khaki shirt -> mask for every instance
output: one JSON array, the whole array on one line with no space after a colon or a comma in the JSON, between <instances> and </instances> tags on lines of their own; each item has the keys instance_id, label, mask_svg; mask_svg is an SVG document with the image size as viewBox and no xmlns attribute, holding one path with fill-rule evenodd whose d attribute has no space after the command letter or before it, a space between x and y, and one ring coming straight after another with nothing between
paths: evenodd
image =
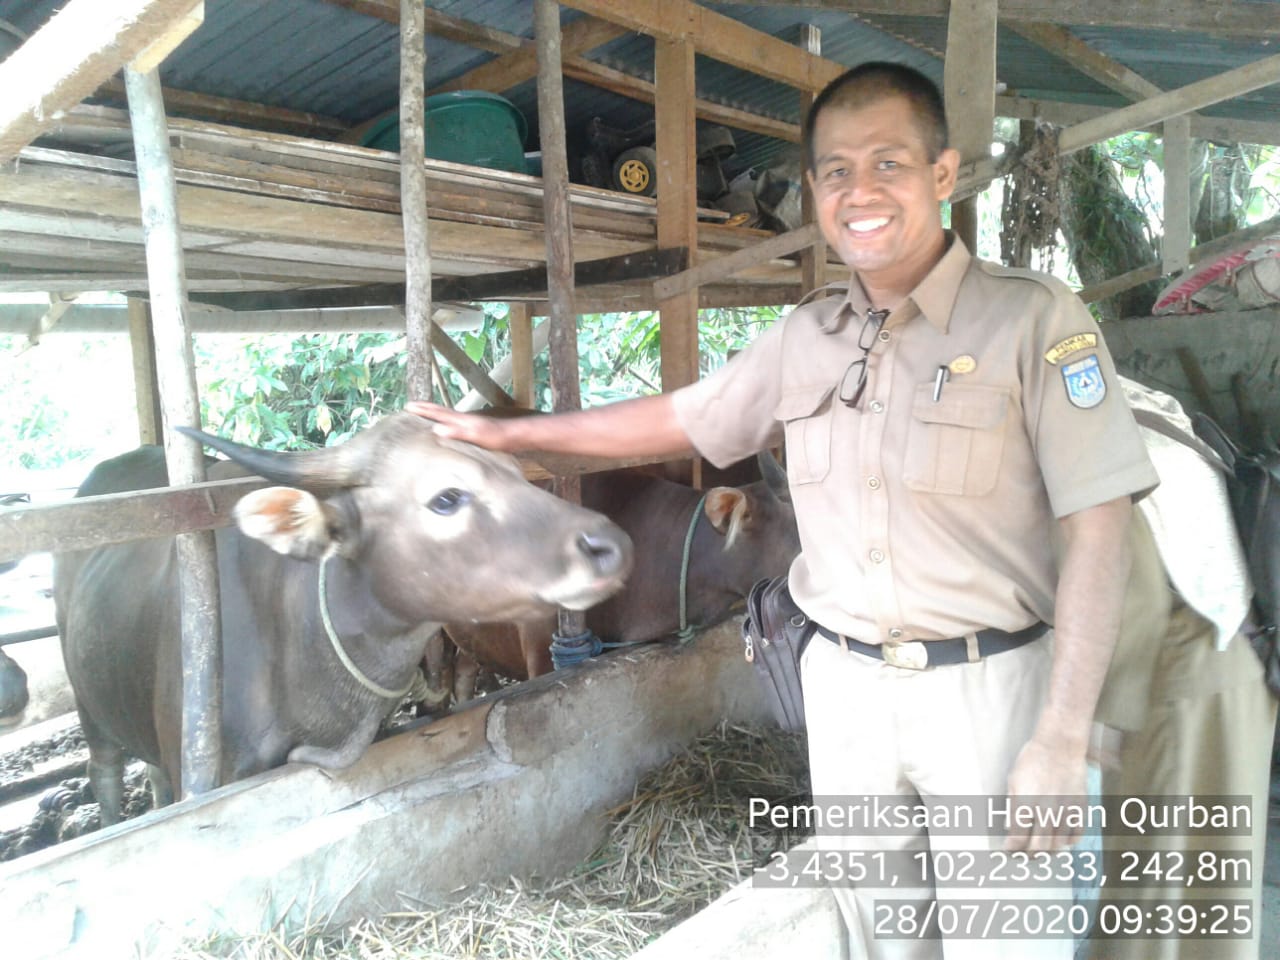
<instances>
[{"instance_id":1,"label":"khaki shirt","mask_svg":"<svg viewBox=\"0 0 1280 960\"><path fill-rule=\"evenodd\" d=\"M1095 322L1074 293L1050 276L980 262L956 239L938 264L878 330L862 331L869 304L855 278L847 295L798 307L712 376L673 394L677 418L700 454L721 466L775 443L785 430L789 481L803 548L789 575L794 597L810 616L837 632L868 642L947 638L992 626L1012 632L1039 620L1052 622L1057 572L1049 533L1056 519L1124 495L1142 495L1158 482ZM866 389L856 410L842 402L855 385L860 334L870 346ZM939 369L948 371L935 400Z\"/></svg>"}]
</instances>

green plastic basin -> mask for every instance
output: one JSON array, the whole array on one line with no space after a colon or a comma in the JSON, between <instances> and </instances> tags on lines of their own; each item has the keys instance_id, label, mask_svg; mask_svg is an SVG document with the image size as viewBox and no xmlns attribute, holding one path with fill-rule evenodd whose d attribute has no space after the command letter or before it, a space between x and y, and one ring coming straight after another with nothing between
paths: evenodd
<instances>
[{"instance_id":1,"label":"green plastic basin","mask_svg":"<svg viewBox=\"0 0 1280 960\"><path fill-rule=\"evenodd\" d=\"M527 131L526 122L521 112L505 98L485 91L457 91L427 97L424 110L426 157L521 173L527 172L523 146ZM362 145L390 151L400 150L399 117L393 114L372 127L361 140Z\"/></svg>"}]
</instances>

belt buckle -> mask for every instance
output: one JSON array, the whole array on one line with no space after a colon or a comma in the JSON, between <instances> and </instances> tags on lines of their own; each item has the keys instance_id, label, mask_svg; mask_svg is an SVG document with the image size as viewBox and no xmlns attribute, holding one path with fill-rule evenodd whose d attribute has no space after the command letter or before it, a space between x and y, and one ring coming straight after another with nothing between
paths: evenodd
<instances>
[{"instance_id":1,"label":"belt buckle","mask_svg":"<svg viewBox=\"0 0 1280 960\"><path fill-rule=\"evenodd\" d=\"M922 641L908 641L895 643L886 642L881 645L881 651L885 662L896 667L915 670L925 669L928 665L928 656L926 647Z\"/></svg>"}]
</instances>

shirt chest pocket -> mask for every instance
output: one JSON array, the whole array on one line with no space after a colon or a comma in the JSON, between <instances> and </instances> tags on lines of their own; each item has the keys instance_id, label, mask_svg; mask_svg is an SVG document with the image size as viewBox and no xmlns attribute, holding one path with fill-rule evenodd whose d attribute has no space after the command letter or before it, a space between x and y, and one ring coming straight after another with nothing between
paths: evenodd
<instances>
[{"instance_id":1,"label":"shirt chest pocket","mask_svg":"<svg viewBox=\"0 0 1280 960\"><path fill-rule=\"evenodd\" d=\"M831 400L835 386L829 385L800 388L785 394L775 408L774 417L785 425L787 470L789 481L792 485L818 482L824 479L830 471L832 434L832 415Z\"/></svg>"},{"instance_id":2,"label":"shirt chest pocket","mask_svg":"<svg viewBox=\"0 0 1280 960\"><path fill-rule=\"evenodd\" d=\"M908 490L928 493L973 496L987 495L994 489L1001 465L1009 403L1009 391L1003 388L973 384L946 384L938 400L934 401L934 384L918 384L915 393L905 453L903 481Z\"/></svg>"}]
</instances>

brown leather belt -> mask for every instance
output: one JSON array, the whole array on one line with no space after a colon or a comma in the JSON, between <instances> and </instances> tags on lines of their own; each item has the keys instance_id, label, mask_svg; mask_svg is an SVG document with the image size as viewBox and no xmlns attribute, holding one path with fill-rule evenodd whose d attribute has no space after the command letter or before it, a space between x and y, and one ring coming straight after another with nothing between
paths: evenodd
<instances>
[{"instance_id":1,"label":"brown leather belt","mask_svg":"<svg viewBox=\"0 0 1280 960\"><path fill-rule=\"evenodd\" d=\"M890 642L882 644L870 644L838 634L821 625L816 625L817 632L831 641L852 651L907 669L924 669L928 667L965 663L1017 648L1042 637L1050 628L1047 623L1039 622L1013 633L990 628L976 632L974 646L976 655L971 657L969 637L924 641Z\"/></svg>"}]
</instances>

